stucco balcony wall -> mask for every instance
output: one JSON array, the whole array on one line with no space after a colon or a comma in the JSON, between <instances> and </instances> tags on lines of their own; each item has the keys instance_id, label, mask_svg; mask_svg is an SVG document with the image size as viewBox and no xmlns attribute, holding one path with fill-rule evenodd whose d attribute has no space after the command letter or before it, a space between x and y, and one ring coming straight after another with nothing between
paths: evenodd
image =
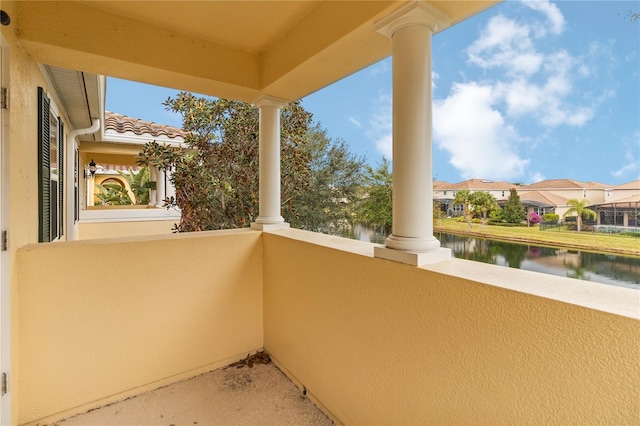
<instances>
[{"instance_id":1,"label":"stucco balcony wall","mask_svg":"<svg viewBox=\"0 0 640 426\"><path fill-rule=\"evenodd\" d=\"M640 327L637 292L621 291L617 302L629 301L629 316L613 314L525 292L529 288L588 303L613 301L617 288L454 259L422 268L372 258L372 245L333 238L292 229L264 233L264 279L265 349L335 418L346 424L636 424L640 416ZM587 293L604 290L590 302Z\"/></svg>"},{"instance_id":2,"label":"stucco balcony wall","mask_svg":"<svg viewBox=\"0 0 640 426\"><path fill-rule=\"evenodd\" d=\"M14 393L18 398L18 424L53 421L132 395L208 371L239 359L263 347L262 248L260 231L235 230L152 237L68 242L25 246L18 253L19 305L17 322L19 331L18 339L19 371L14 379Z\"/></svg>"},{"instance_id":3,"label":"stucco balcony wall","mask_svg":"<svg viewBox=\"0 0 640 426\"><path fill-rule=\"evenodd\" d=\"M53 421L222 366L264 346L275 361L330 416L344 424L558 424L635 424L640 416L640 364L638 296L635 291L454 259L419 268L374 258L372 244L292 229L264 232L241 230L34 245L26 246L18 252L19 295L18 340L19 367L14 392L18 397L19 424Z\"/></svg>"}]
</instances>

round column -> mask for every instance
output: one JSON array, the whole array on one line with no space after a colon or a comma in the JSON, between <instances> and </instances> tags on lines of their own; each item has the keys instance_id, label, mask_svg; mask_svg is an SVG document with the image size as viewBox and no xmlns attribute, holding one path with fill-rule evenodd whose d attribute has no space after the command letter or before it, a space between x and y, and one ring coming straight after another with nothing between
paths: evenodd
<instances>
[{"instance_id":1,"label":"round column","mask_svg":"<svg viewBox=\"0 0 640 426\"><path fill-rule=\"evenodd\" d=\"M393 81L393 205L392 234L385 242L386 247L393 249L421 253L428 252L439 249L440 243L433 235L432 133L431 36L438 27L446 26L444 18L434 9L425 3L412 2L394 12L378 24L378 30L391 38L392 46Z\"/></svg>"},{"instance_id":2,"label":"round column","mask_svg":"<svg viewBox=\"0 0 640 426\"><path fill-rule=\"evenodd\" d=\"M161 170L157 170L156 175L157 182L156 187L157 191L156 198L156 207L164 207L164 201L166 197L165 180L165 172Z\"/></svg>"},{"instance_id":3,"label":"round column","mask_svg":"<svg viewBox=\"0 0 640 426\"><path fill-rule=\"evenodd\" d=\"M263 97L254 103L259 109L259 216L251 227L255 229L274 228L286 226L284 219L281 215L280 152L280 107L287 102L269 97Z\"/></svg>"}]
</instances>

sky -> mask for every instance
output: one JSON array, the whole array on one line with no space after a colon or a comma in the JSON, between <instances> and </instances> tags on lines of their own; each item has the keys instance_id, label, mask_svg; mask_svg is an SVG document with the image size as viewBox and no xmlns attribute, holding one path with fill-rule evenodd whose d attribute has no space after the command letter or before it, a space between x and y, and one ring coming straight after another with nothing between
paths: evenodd
<instances>
[{"instance_id":1,"label":"sky","mask_svg":"<svg viewBox=\"0 0 640 426\"><path fill-rule=\"evenodd\" d=\"M453 183L475 178L499 181L531 183L546 179L571 179L616 185L640 179L640 19L634 20L630 15L640 11L640 1L534 1L507 1L435 35L432 42L433 118L433 171L435 179ZM353 153L364 157L373 167L385 157L391 158L392 122L392 60L388 58L302 99L302 104L327 131L331 138L346 140ZM164 110L161 102L176 95L176 90L108 78L106 110L145 120L181 127L180 116Z\"/></svg>"}]
</instances>

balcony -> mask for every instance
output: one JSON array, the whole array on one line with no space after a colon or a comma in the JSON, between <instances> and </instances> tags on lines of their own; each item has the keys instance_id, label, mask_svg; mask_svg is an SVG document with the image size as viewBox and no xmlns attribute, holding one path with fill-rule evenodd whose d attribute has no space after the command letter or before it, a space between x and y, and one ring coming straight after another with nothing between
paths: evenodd
<instances>
[{"instance_id":1,"label":"balcony","mask_svg":"<svg viewBox=\"0 0 640 426\"><path fill-rule=\"evenodd\" d=\"M394 424L635 423L640 416L640 346L639 296L635 291L454 259L417 267L373 257L374 245L292 229L265 232L244 229L172 235L27 245L18 251L18 328L19 378L13 382L15 410L20 425L52 422L219 368L264 347L278 365L331 418L343 424Z\"/></svg>"}]
</instances>

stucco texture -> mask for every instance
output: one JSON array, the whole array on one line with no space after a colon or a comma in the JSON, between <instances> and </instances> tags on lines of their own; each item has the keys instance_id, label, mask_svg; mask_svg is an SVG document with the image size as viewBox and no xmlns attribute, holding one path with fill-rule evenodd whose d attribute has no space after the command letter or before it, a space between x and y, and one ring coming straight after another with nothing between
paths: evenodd
<instances>
[{"instance_id":1,"label":"stucco texture","mask_svg":"<svg viewBox=\"0 0 640 426\"><path fill-rule=\"evenodd\" d=\"M306 242L303 231L291 230L264 234L264 279L265 349L320 401L334 417L347 424L636 424L640 416L640 346L640 321L413 267Z\"/></svg>"},{"instance_id":2,"label":"stucco texture","mask_svg":"<svg viewBox=\"0 0 640 426\"><path fill-rule=\"evenodd\" d=\"M18 252L19 290L19 370L19 424L40 421L48 417L70 415L221 366L263 346L262 248L260 231L236 230L150 238L81 241L26 246ZM73 259L73 269L58 267L71 264L68 259Z\"/></svg>"}]
</instances>

